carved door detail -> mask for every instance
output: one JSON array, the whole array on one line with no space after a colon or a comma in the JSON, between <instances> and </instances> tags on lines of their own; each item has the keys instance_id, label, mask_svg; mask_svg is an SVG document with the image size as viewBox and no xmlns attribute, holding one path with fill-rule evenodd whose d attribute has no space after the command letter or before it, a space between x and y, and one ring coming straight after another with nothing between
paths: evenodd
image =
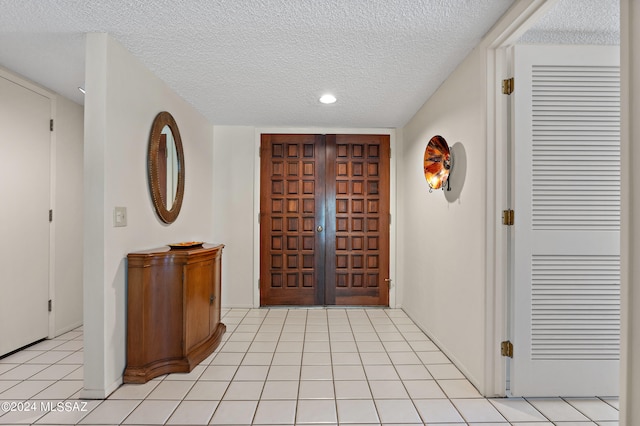
<instances>
[{"instance_id":1,"label":"carved door detail","mask_svg":"<svg viewBox=\"0 0 640 426\"><path fill-rule=\"evenodd\" d=\"M389 245L389 135L268 135L264 134L261 141L260 293L262 305L388 305Z\"/></svg>"},{"instance_id":2,"label":"carved door detail","mask_svg":"<svg viewBox=\"0 0 640 426\"><path fill-rule=\"evenodd\" d=\"M262 135L261 146L261 216L260 220L261 236L261 305L310 305L323 304L322 283L324 279L324 232L317 232L318 225L324 227L324 138L313 135Z\"/></svg>"}]
</instances>

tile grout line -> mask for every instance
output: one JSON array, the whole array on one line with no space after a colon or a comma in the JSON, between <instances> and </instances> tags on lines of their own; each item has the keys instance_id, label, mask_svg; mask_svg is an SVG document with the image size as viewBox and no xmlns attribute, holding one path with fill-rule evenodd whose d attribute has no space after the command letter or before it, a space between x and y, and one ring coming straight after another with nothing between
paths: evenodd
<instances>
[{"instance_id":1,"label":"tile grout line","mask_svg":"<svg viewBox=\"0 0 640 426\"><path fill-rule=\"evenodd\" d=\"M252 418L252 426L255 422L256 418L260 404L263 400L262 398L271 369L273 365L273 360L277 351L278 346L285 326L287 317L289 316L290 311L288 308L285 313L278 337L275 342L276 342L263 383L259 398L257 402L256 407L254 414ZM267 313L264 317L262 324L264 324L264 321L268 318L270 313L274 311L268 309ZM256 333L256 337L260 330L261 326ZM294 422L295 420L295 410L294 412Z\"/></svg>"},{"instance_id":2,"label":"tile grout line","mask_svg":"<svg viewBox=\"0 0 640 426\"><path fill-rule=\"evenodd\" d=\"M179 408L185 400L189 393L194 387L197 382L198 382L200 377L204 374L204 370L211 365L211 363L221 352L221 350L226 343L229 342L229 339L233 333L232 331L227 339L219 345L213 353L215 355L209 362L205 368L202 373L197 379L193 380L193 384L185 394L178 402L176 406L172 411L162 425L167 425L172 416L175 415ZM162 383L170 376L167 373L164 378L160 382L142 401L147 401L149 395ZM209 424L218 408L219 404L222 400L222 396L216 407L207 421L207 424ZM245 318L249 311L249 310L241 318L240 322ZM221 323L224 317L225 316L221 316ZM231 312L231 310L228 311L227 314ZM171 382L169 379L167 382ZM226 393L227 388L224 392Z\"/></svg>"}]
</instances>

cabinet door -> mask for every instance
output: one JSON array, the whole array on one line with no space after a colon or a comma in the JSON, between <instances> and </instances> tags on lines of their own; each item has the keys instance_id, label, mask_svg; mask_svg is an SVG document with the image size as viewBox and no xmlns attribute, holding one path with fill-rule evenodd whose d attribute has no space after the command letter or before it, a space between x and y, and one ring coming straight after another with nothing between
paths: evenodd
<instances>
[{"instance_id":1,"label":"cabinet door","mask_svg":"<svg viewBox=\"0 0 640 426\"><path fill-rule=\"evenodd\" d=\"M210 305L211 291L213 284L213 268L214 260L209 260L185 265L184 283L185 301L185 343L187 352L209 337L210 336L211 314Z\"/></svg>"}]
</instances>

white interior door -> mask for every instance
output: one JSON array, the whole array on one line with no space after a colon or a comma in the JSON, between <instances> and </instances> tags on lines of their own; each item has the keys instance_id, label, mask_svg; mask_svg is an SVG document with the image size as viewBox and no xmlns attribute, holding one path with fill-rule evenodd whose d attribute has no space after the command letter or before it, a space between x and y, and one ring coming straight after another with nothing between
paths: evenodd
<instances>
[{"instance_id":1,"label":"white interior door","mask_svg":"<svg viewBox=\"0 0 640 426\"><path fill-rule=\"evenodd\" d=\"M514 268L512 327L514 351L510 372L511 393L515 396L599 396L618 394L620 323L620 116L619 49L607 46L517 46L514 52L515 89L513 94L514 146L514 206L515 214L513 258Z\"/></svg>"},{"instance_id":2,"label":"white interior door","mask_svg":"<svg viewBox=\"0 0 640 426\"><path fill-rule=\"evenodd\" d=\"M50 202L50 133L51 101L47 98L0 76L0 198L2 206L0 214L0 356L48 336L49 262L49 226L48 213Z\"/></svg>"}]
</instances>

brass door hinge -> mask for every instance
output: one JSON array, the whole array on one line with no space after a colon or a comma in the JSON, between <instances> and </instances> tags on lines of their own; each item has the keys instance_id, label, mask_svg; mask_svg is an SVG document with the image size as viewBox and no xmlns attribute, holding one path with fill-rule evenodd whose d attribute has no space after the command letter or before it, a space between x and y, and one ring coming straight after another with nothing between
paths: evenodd
<instances>
[{"instance_id":1,"label":"brass door hinge","mask_svg":"<svg viewBox=\"0 0 640 426\"><path fill-rule=\"evenodd\" d=\"M503 225L512 226L514 225L514 210L509 209L502 211L502 219Z\"/></svg>"},{"instance_id":2,"label":"brass door hinge","mask_svg":"<svg viewBox=\"0 0 640 426\"><path fill-rule=\"evenodd\" d=\"M509 341L504 341L502 342L501 343L501 355L506 357L513 358L513 344Z\"/></svg>"},{"instance_id":3,"label":"brass door hinge","mask_svg":"<svg viewBox=\"0 0 640 426\"><path fill-rule=\"evenodd\" d=\"M514 78L510 78L502 81L502 93L508 95L512 94L514 90Z\"/></svg>"}]
</instances>

